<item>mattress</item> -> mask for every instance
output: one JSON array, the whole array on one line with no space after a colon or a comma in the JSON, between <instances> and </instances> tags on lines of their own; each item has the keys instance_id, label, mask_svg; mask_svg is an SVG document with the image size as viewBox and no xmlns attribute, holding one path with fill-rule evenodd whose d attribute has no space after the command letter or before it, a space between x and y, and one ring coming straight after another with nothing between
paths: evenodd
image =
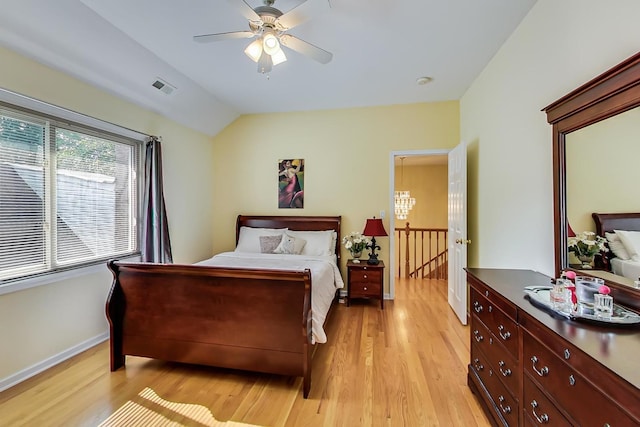
<instances>
[{"instance_id":1,"label":"mattress","mask_svg":"<svg viewBox=\"0 0 640 427\"><path fill-rule=\"evenodd\" d=\"M623 260L618 258L611 259L612 272L615 274L634 280L639 280L640 276L640 262L632 260Z\"/></svg>"}]
</instances>

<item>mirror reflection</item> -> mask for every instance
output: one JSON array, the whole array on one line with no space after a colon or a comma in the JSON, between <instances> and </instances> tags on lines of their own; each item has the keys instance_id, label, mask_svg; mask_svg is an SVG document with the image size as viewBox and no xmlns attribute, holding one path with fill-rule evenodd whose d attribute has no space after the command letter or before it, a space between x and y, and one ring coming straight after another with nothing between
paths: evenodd
<instances>
[{"instance_id":1,"label":"mirror reflection","mask_svg":"<svg viewBox=\"0 0 640 427\"><path fill-rule=\"evenodd\" d=\"M596 232L596 226L591 213L640 213L640 106L636 108L575 131L566 135L566 207L568 228L577 234L585 232ZM624 276L629 280L618 280L634 287L634 281L640 278L640 257L630 256L625 260L623 244L622 256L610 263L602 263L596 258L592 264L593 267L602 268L620 276ZM637 238L640 245L640 232L635 231L633 235L621 243L608 243L618 250L619 245L625 243L632 246L626 252L633 252L633 244L630 240ZM568 260L569 264L578 268L583 268L574 253L570 251ZM617 236L608 235L612 240L619 241L620 232ZM609 257L613 259L616 254L611 253Z\"/></svg>"}]
</instances>

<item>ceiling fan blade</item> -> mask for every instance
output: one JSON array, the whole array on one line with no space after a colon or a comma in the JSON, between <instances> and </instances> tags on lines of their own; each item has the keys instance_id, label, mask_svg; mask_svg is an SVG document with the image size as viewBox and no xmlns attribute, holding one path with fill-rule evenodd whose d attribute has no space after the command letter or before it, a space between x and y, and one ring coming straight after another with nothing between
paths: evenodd
<instances>
[{"instance_id":1,"label":"ceiling fan blade","mask_svg":"<svg viewBox=\"0 0 640 427\"><path fill-rule=\"evenodd\" d=\"M322 64L327 64L332 60L333 54L316 46L309 43L289 34L285 34L280 37L281 44L295 51L311 58Z\"/></svg>"},{"instance_id":2,"label":"ceiling fan blade","mask_svg":"<svg viewBox=\"0 0 640 427\"><path fill-rule=\"evenodd\" d=\"M327 0L307 0L284 14L278 18L277 23L284 27L286 29L290 29L306 21L312 17L316 16L326 11L328 4Z\"/></svg>"},{"instance_id":3,"label":"ceiling fan blade","mask_svg":"<svg viewBox=\"0 0 640 427\"><path fill-rule=\"evenodd\" d=\"M253 21L261 21L260 17L254 10L246 1L242 0L227 0L231 5L247 19Z\"/></svg>"},{"instance_id":4,"label":"ceiling fan blade","mask_svg":"<svg viewBox=\"0 0 640 427\"><path fill-rule=\"evenodd\" d=\"M251 38L255 36L254 32L248 31L239 31L235 32L230 32L210 34L200 35L194 36L193 39L195 42L204 43L233 39L246 38Z\"/></svg>"}]
</instances>

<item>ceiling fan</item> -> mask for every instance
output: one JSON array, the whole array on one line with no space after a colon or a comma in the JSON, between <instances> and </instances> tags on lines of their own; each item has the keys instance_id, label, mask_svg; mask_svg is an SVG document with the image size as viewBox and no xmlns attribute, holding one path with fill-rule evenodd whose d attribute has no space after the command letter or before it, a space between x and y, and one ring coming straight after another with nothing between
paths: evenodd
<instances>
[{"instance_id":1,"label":"ceiling fan","mask_svg":"<svg viewBox=\"0 0 640 427\"><path fill-rule=\"evenodd\" d=\"M310 16L324 8L328 4L323 0L305 0L297 6L285 13L272 6L276 0L263 0L264 5L253 8L243 0L229 0L248 21L250 30L198 35L193 37L194 41L204 43L241 38L257 38L247 46L244 52L249 58L258 63L258 72L267 73L271 71L272 67L286 61L286 55L280 46L284 46L324 64L330 62L333 55L329 52L287 33L292 28L307 20Z\"/></svg>"}]
</instances>

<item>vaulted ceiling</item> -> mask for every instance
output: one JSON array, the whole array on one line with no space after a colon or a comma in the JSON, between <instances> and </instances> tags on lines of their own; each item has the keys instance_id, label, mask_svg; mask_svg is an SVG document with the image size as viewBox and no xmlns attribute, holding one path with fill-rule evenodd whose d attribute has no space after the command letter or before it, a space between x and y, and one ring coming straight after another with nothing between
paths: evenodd
<instances>
[{"instance_id":1,"label":"vaulted ceiling","mask_svg":"<svg viewBox=\"0 0 640 427\"><path fill-rule=\"evenodd\" d=\"M306 0L314 3L313 16L288 32L334 54L329 64L321 64L294 51L285 49L288 60L278 65L267 75L258 73L256 65L242 52L252 40L236 39L203 44L193 42L193 35L248 30L248 21L239 11L237 0L3 0L0 15L0 44L27 56L202 132L214 135L241 114L344 108L452 100L459 99L532 7L536 0ZM301 4L302 0L276 0L273 6L285 13ZM152 86L158 78L176 88L168 95ZM433 78L429 84L417 85L417 79L424 76ZM250 7L262 6L262 0L245 0Z\"/></svg>"}]
</instances>

